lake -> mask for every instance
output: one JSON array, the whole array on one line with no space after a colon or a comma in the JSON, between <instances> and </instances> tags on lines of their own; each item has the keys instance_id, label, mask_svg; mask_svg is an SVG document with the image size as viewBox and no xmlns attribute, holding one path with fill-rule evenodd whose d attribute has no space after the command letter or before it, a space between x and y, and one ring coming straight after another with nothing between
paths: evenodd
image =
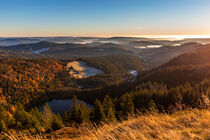
<instances>
[{"instance_id":1,"label":"lake","mask_svg":"<svg viewBox=\"0 0 210 140\"><path fill-rule=\"evenodd\" d=\"M71 107L73 103L72 99L56 99L52 100L46 103L50 104L49 105L53 113L60 113L58 114L63 115L64 111L69 110ZM88 107L92 108L92 105L89 104L83 101L79 100L78 99L79 104L80 102L84 102ZM39 106L39 111L43 111L44 109L44 105L46 104L43 104L40 108Z\"/></svg>"}]
</instances>

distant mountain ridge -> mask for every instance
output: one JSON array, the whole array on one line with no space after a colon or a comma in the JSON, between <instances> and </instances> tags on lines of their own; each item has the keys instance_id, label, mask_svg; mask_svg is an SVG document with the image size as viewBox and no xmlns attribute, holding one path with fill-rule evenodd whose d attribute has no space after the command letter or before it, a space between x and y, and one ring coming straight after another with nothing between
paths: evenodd
<instances>
[{"instance_id":1,"label":"distant mountain ridge","mask_svg":"<svg viewBox=\"0 0 210 140\"><path fill-rule=\"evenodd\" d=\"M104 38L93 38L89 37L73 38L60 38L33 38L31 39L36 39L45 40L39 42L26 44L22 44L9 46L0 47L0 54L2 55L24 57L37 57L54 58L87 57L104 56L111 55L130 54L135 55L145 62L145 67L149 69L154 68L166 63L175 57L185 53L192 52L206 45L195 42L190 42L182 44L183 40L178 41L158 40L143 38L122 37ZM70 40L76 43L64 43L60 40ZM61 43L55 43L56 40ZM87 41L83 43L79 41ZM25 39L20 38L21 41ZM48 39L49 41L44 41ZM30 40L30 38L26 38Z\"/></svg>"},{"instance_id":2,"label":"distant mountain ridge","mask_svg":"<svg viewBox=\"0 0 210 140\"><path fill-rule=\"evenodd\" d=\"M132 52L121 47L121 45L110 43L98 44L100 45L94 46L92 47L85 44L78 44L72 43L58 44L58 43L42 41L42 42L35 43L31 44L21 44L13 46L1 47L0 48L2 50L11 51L15 51L31 53L32 55L35 53L43 55L51 56L49 55L58 56L64 56L68 57L77 56L97 56L104 55L123 54L132 54Z\"/></svg>"},{"instance_id":3,"label":"distant mountain ridge","mask_svg":"<svg viewBox=\"0 0 210 140\"><path fill-rule=\"evenodd\" d=\"M113 43L124 44L129 45L133 43L131 42L139 42L141 45L141 41L145 41L157 43L163 45L170 45L181 44L185 43L194 42L208 44L210 43L210 39L208 38L192 38L180 40L170 40L153 38L137 37L109 37L111 38L103 37L5 37L1 38L0 36L0 46L8 46L22 44L29 44L36 43L44 41L59 43L65 44L66 43L77 43L82 44L98 42L105 43Z\"/></svg>"},{"instance_id":4,"label":"distant mountain ridge","mask_svg":"<svg viewBox=\"0 0 210 140\"><path fill-rule=\"evenodd\" d=\"M183 54L174 58L167 63L152 70L148 72L144 75L142 77L138 77L141 82L146 82L150 81L155 82L166 84L169 86L174 86L181 85L187 82L188 82L192 84L197 83L205 79L206 79L210 78L210 45L205 45L195 51Z\"/></svg>"}]
</instances>

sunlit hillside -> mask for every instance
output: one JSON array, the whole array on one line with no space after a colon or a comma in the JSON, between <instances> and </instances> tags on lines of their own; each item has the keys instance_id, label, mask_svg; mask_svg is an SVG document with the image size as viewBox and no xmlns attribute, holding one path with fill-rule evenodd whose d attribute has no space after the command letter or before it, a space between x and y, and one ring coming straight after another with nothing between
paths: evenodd
<instances>
[{"instance_id":1,"label":"sunlit hillside","mask_svg":"<svg viewBox=\"0 0 210 140\"><path fill-rule=\"evenodd\" d=\"M202 110L194 109L192 110L178 111L172 114L159 114L155 113L144 115L139 115L136 117L131 117L127 120L121 121L123 122L103 124L104 125L96 127L88 126L82 126L77 129L68 127L62 129L51 133L47 135L37 136L30 136L23 133L18 134L14 133L4 133L2 136L6 137L12 140L16 140L20 139L22 140L37 139L51 139L55 138L57 139L88 140L115 140L119 139L124 140L134 140L138 139L143 140L159 139L163 139L190 140L188 139L209 140L210 138L210 110Z\"/></svg>"}]
</instances>

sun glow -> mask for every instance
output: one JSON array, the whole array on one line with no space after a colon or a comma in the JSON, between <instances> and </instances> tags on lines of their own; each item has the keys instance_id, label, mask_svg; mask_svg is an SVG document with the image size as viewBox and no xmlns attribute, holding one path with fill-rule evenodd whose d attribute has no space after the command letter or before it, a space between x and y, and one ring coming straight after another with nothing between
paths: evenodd
<instances>
[{"instance_id":1,"label":"sun glow","mask_svg":"<svg viewBox=\"0 0 210 140\"><path fill-rule=\"evenodd\" d=\"M210 35L143 35L141 36L133 36L136 37L141 37L152 38L156 39L171 40L180 40L190 38L198 39L201 38L210 38Z\"/></svg>"}]
</instances>

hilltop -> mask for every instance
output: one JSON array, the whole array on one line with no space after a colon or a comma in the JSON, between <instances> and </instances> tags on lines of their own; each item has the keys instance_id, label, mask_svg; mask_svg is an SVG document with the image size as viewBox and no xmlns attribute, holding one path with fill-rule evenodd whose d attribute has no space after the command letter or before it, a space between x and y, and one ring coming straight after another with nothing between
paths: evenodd
<instances>
[{"instance_id":1,"label":"hilltop","mask_svg":"<svg viewBox=\"0 0 210 140\"><path fill-rule=\"evenodd\" d=\"M179 111L172 114L157 114L155 113L143 115L139 115L135 117L131 117L127 120L122 121L120 122L104 124L98 127L88 126L81 126L77 129L68 127L58 130L46 135L36 136L29 136L23 133L19 134L11 134L13 133L6 134L7 136L2 135L2 137L7 137L14 140L21 138L25 140L32 139L53 139L51 138L62 139L79 140L84 139L89 140L96 139L105 140L110 139L114 140L118 139L129 140L143 139L141 140L162 139L175 139L179 140L188 139L197 139L208 140L210 137L210 110L202 110L194 109L192 110Z\"/></svg>"}]
</instances>

